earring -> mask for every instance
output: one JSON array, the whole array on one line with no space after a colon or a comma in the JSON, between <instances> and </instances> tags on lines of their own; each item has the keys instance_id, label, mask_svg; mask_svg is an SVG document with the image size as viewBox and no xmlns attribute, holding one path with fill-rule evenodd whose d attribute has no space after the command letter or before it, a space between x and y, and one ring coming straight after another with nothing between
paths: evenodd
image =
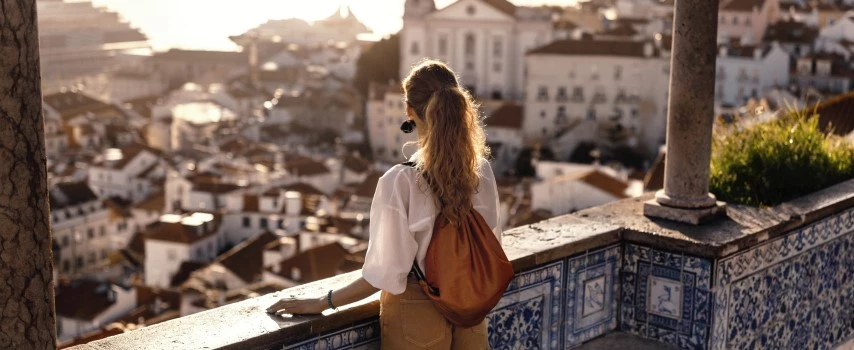
<instances>
[{"instance_id":1,"label":"earring","mask_svg":"<svg viewBox=\"0 0 854 350\"><path fill-rule=\"evenodd\" d=\"M412 133L415 128L416 124L415 124L414 120L406 120L408 121L403 122L401 126L400 125L400 130L404 133Z\"/></svg>"}]
</instances>

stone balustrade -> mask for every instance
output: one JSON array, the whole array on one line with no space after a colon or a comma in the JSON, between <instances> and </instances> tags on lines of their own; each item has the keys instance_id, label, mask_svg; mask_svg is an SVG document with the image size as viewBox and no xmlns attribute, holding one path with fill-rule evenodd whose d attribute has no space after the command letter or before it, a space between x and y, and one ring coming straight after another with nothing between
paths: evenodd
<instances>
[{"instance_id":1,"label":"stone balustrade","mask_svg":"<svg viewBox=\"0 0 854 350\"><path fill-rule=\"evenodd\" d=\"M770 209L730 205L726 215L699 226L644 217L643 206L653 195L620 201L504 232L504 246L518 274L490 316L489 337L492 349L571 349L610 333L628 333L682 349L829 348L852 342L854 335L854 179ZM72 348L76 350L129 349L366 349L379 348L378 295L322 316L282 318L265 314L264 309L278 297L289 295L317 296L358 276L358 271L170 321Z\"/></svg>"}]
</instances>

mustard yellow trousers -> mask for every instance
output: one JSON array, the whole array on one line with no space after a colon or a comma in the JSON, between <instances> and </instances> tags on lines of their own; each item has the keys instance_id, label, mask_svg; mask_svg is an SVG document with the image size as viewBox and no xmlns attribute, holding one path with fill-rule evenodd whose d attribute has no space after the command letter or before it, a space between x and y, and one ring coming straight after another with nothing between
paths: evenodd
<instances>
[{"instance_id":1,"label":"mustard yellow trousers","mask_svg":"<svg viewBox=\"0 0 854 350\"><path fill-rule=\"evenodd\" d=\"M457 327L446 320L433 305L414 279L410 277L405 292L397 296L383 291L380 300L381 349L386 350L421 349L442 350L483 350L488 349L487 333L487 319L478 325L468 328Z\"/></svg>"}]
</instances>

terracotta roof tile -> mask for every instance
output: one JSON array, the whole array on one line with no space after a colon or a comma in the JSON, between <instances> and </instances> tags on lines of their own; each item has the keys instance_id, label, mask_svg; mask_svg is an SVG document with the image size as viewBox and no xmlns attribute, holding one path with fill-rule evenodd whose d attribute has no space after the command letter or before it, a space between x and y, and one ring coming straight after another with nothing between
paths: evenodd
<instances>
[{"instance_id":1,"label":"terracotta roof tile","mask_svg":"<svg viewBox=\"0 0 854 350\"><path fill-rule=\"evenodd\" d=\"M502 12L510 16L515 17L517 6L512 3L506 0L481 0L484 2L492 6Z\"/></svg>"},{"instance_id":2,"label":"terracotta roof tile","mask_svg":"<svg viewBox=\"0 0 854 350\"><path fill-rule=\"evenodd\" d=\"M539 54L578 55L613 56L636 57L645 57L644 49L647 42L643 41L617 40L602 40L588 39L576 40L569 39L565 40L559 40L538 48L528 51L528 55Z\"/></svg>"},{"instance_id":3,"label":"terracotta roof tile","mask_svg":"<svg viewBox=\"0 0 854 350\"><path fill-rule=\"evenodd\" d=\"M56 184L51 190L49 195L50 205L52 210L60 209L71 206L79 205L85 203L98 200L98 197L85 181L80 181L78 182L68 182Z\"/></svg>"},{"instance_id":4,"label":"terracotta roof tile","mask_svg":"<svg viewBox=\"0 0 854 350\"><path fill-rule=\"evenodd\" d=\"M183 261L178 270L172 277L170 281L170 287L176 287L181 285L189 279L192 273L205 267L208 266L208 263L199 261Z\"/></svg>"},{"instance_id":5,"label":"terracotta roof tile","mask_svg":"<svg viewBox=\"0 0 854 350\"><path fill-rule=\"evenodd\" d=\"M307 283L335 276L339 271L338 269L342 262L348 254L347 250L338 242L334 242L329 244L306 250L289 259L283 260L279 265L280 271L280 275L291 280L292 267L300 270L300 278L296 281L302 283Z\"/></svg>"},{"instance_id":6,"label":"terracotta roof tile","mask_svg":"<svg viewBox=\"0 0 854 350\"><path fill-rule=\"evenodd\" d=\"M373 171L365 179L357 188L354 194L359 197L371 198L375 195L377 185L380 178L383 174L377 171Z\"/></svg>"},{"instance_id":7,"label":"terracotta roof tile","mask_svg":"<svg viewBox=\"0 0 854 350\"><path fill-rule=\"evenodd\" d=\"M832 126L833 133L837 135L844 136L851 134L854 130L854 92L838 96L805 109L807 113L811 114L814 112L818 114L819 118L819 126L827 133Z\"/></svg>"},{"instance_id":8,"label":"terracotta roof tile","mask_svg":"<svg viewBox=\"0 0 854 350\"><path fill-rule=\"evenodd\" d=\"M513 129L521 129L522 127L524 116L524 110L523 106L509 102L503 104L484 120L487 127L501 127Z\"/></svg>"},{"instance_id":9,"label":"terracotta roof tile","mask_svg":"<svg viewBox=\"0 0 854 350\"><path fill-rule=\"evenodd\" d=\"M263 252L266 245L279 239L279 236L270 232L265 232L249 239L236 246L219 257L215 260L232 272L246 283L252 283L259 279L263 270Z\"/></svg>"},{"instance_id":10,"label":"terracotta roof tile","mask_svg":"<svg viewBox=\"0 0 854 350\"><path fill-rule=\"evenodd\" d=\"M370 169L371 163L367 160L359 156L356 156L351 154L347 154L343 160L343 166L348 169L357 173L362 173Z\"/></svg>"},{"instance_id":11,"label":"terracotta roof tile","mask_svg":"<svg viewBox=\"0 0 854 350\"><path fill-rule=\"evenodd\" d=\"M55 299L56 310L57 314L63 317L79 320L91 321L106 310L115 303L115 299L111 300L108 294L111 290L112 285L110 283L91 280L76 280L67 285L62 285L57 288Z\"/></svg>"},{"instance_id":12,"label":"terracotta roof tile","mask_svg":"<svg viewBox=\"0 0 854 350\"><path fill-rule=\"evenodd\" d=\"M220 219L216 217L212 221L207 223L207 230L203 227L199 229L179 223L161 222L157 223L150 228L146 234L146 240L156 240L167 241L177 243L191 244L212 236L216 235L220 224Z\"/></svg>"},{"instance_id":13,"label":"terracotta roof tile","mask_svg":"<svg viewBox=\"0 0 854 350\"><path fill-rule=\"evenodd\" d=\"M243 212L259 212L259 199L260 199L258 195L243 195Z\"/></svg>"}]
</instances>

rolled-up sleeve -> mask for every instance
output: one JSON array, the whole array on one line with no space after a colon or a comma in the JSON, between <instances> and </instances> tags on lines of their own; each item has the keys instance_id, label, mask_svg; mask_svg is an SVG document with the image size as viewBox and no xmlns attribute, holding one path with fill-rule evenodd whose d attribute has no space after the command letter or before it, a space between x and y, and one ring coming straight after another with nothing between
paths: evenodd
<instances>
[{"instance_id":1,"label":"rolled-up sleeve","mask_svg":"<svg viewBox=\"0 0 854 350\"><path fill-rule=\"evenodd\" d=\"M403 192L408 190L399 188L405 180L401 178L400 172L386 174L380 178L370 209L369 239L368 246L362 272L363 278L374 287L393 294L399 294L405 291L407 278L418 249L418 245L409 229L408 220L402 196Z\"/></svg>"}]
</instances>

